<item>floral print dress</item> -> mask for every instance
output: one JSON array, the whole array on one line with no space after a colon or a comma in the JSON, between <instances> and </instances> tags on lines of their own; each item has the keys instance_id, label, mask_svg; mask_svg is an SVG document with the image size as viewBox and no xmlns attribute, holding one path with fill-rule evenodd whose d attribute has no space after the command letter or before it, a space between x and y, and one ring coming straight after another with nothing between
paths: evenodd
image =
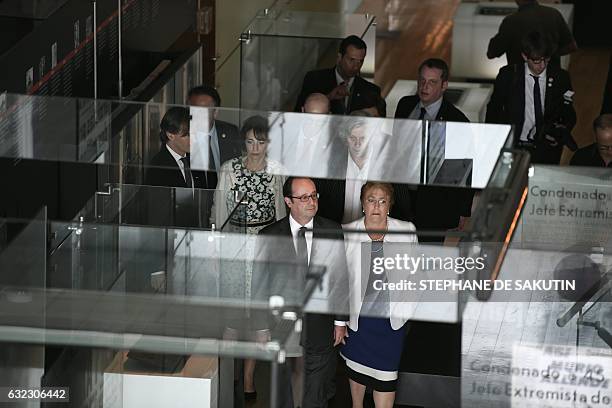
<instances>
[{"instance_id":1,"label":"floral print dress","mask_svg":"<svg viewBox=\"0 0 612 408\"><path fill-rule=\"evenodd\" d=\"M268 161L266 169L258 172L252 172L246 168L245 157L239 157L227 161L222 165L215 198L214 209L212 213L218 229L231 217L223 230L237 234L246 233L241 259L246 259L246 262L230 261L231 265L225 265L225 272L222 280L223 294L234 298L243 297L249 299L251 295L251 283L253 267L252 260L255 254L255 235L266 226L286 216L286 209L282 195L282 188L285 178L280 165L272 161ZM247 194L240 203L241 193Z\"/></svg>"}]
</instances>

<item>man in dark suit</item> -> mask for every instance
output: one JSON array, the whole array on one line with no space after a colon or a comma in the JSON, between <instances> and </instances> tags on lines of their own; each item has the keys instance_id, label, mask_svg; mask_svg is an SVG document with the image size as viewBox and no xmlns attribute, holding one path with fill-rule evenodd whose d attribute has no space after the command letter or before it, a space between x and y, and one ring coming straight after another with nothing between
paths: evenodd
<instances>
[{"instance_id":1,"label":"man in dark suit","mask_svg":"<svg viewBox=\"0 0 612 408\"><path fill-rule=\"evenodd\" d=\"M171 225L189 227L199 226L203 225L195 200L196 195L194 189L204 188L206 179L204 173L191 170L190 157L190 138L189 134L190 124L190 117L188 108L178 107L172 107L165 114L160 124L160 137L162 144L160 151L153 157L146 170L145 179L145 185L178 188L173 191L168 188L143 188L140 193L145 196L140 200L143 206L142 215L146 214L146 219L142 222L149 225Z\"/></svg>"},{"instance_id":2,"label":"man in dark suit","mask_svg":"<svg viewBox=\"0 0 612 408\"><path fill-rule=\"evenodd\" d=\"M208 157L208 165L206 169L213 170L218 173L222 164L228 160L240 156L244 146L244 141L240 136L238 128L234 125L217 119L219 113L217 108L221 105L221 100L220 96L216 89L210 86L204 85L190 89L188 96L188 104L197 107L208 108L208 128L207 141L198 141L197 145L208 151L201 152L194 149L192 153L192 160L194 168L199 168L205 164L205 160L199 156L205 153ZM212 189L216 187L216 181L213 185L210 179L207 187ZM192 143L195 146L194 140Z\"/></svg>"},{"instance_id":3,"label":"man in dark suit","mask_svg":"<svg viewBox=\"0 0 612 408\"><path fill-rule=\"evenodd\" d=\"M518 11L504 18L497 33L489 42L487 53L489 60L506 54L508 65L519 64L523 62L521 54L521 42L524 35L535 30L540 30L546 34L556 51L554 55L555 65L559 65L559 56L568 54L576 50L577 46L568 26L560 12L554 8L540 5L537 0L516 0Z\"/></svg>"},{"instance_id":4,"label":"man in dark suit","mask_svg":"<svg viewBox=\"0 0 612 408\"><path fill-rule=\"evenodd\" d=\"M573 92L568 72L556 66L548 64L554 48L542 33L532 32L527 34L523 40L523 63L506 66L500 69L495 82L493 93L487 106L486 123L511 123L514 127L516 145L530 152L534 163L549 164L558 164L562 153L563 145L567 145L571 150L576 150L576 145L571 135L571 130L576 122L576 115L573 105Z\"/></svg>"},{"instance_id":5,"label":"man in dark suit","mask_svg":"<svg viewBox=\"0 0 612 408\"><path fill-rule=\"evenodd\" d=\"M162 144L160 151L153 157L151 161L145 177L145 184L149 185L171 187L183 187L187 188L200 187L202 182L201 177L195 177L191 170L189 153L190 151L190 140L189 129L190 117L188 108L176 107L172 107L165 114L160 124L160 137Z\"/></svg>"},{"instance_id":6,"label":"man in dark suit","mask_svg":"<svg viewBox=\"0 0 612 408\"><path fill-rule=\"evenodd\" d=\"M417 94L401 98L396 109L395 118L458 122L470 122L464 113L443 97L448 86L449 68L445 61L435 58L425 60L419 67ZM427 185L421 185L414 190L405 185L397 189L397 194L412 198L414 217L413 221L419 230L444 230L456 228L465 222L464 218L470 217L473 191L466 189L460 189L443 186ZM419 236L419 241L438 241L443 239L429 236Z\"/></svg>"},{"instance_id":7,"label":"man in dark suit","mask_svg":"<svg viewBox=\"0 0 612 408\"><path fill-rule=\"evenodd\" d=\"M336 66L332 68L312 71L306 74L295 108L296 113L301 111L307 97L313 93L321 93L326 95L330 101L330 111L334 114L348 114L355 110L366 108L364 98L373 99L368 95L373 94L380 97L380 88L359 76L365 57L367 48L365 42L357 36L352 35L342 40L340 46Z\"/></svg>"},{"instance_id":8,"label":"man in dark suit","mask_svg":"<svg viewBox=\"0 0 612 408\"><path fill-rule=\"evenodd\" d=\"M586 146L577 150L571 160L569 165L576 166L612 167L612 114L603 114L594 120L593 127L595 134L595 143Z\"/></svg>"},{"instance_id":9,"label":"man in dark suit","mask_svg":"<svg viewBox=\"0 0 612 408\"><path fill-rule=\"evenodd\" d=\"M340 225L330 220L317 216L318 206L318 194L314 183L311 179L289 177L283 187L284 200L291 212L288 216L261 230L258 239L260 243L258 249L260 259L267 260L268 265L262 268L254 267L253 284L254 299L266 301L269 296L281 295L288 299L298 299L302 297L309 271L314 266L326 266L323 288L315 292L306 306L309 311L304 318L304 328L300 343L303 347L304 384L302 408L327 407L335 391L333 379L336 367L337 351L334 347L343 342L346 332L347 315L333 315L328 312L343 313L348 312L348 286L342 229ZM282 367L279 380L279 407L294 407L287 367Z\"/></svg>"},{"instance_id":10,"label":"man in dark suit","mask_svg":"<svg viewBox=\"0 0 612 408\"><path fill-rule=\"evenodd\" d=\"M421 119L442 121L461 122L469 122L466 116L451 103L444 99L444 93L448 87L449 69L447 63L440 59L434 58L425 60L419 67L418 72L418 81L417 94L408 96L402 97L398 103L395 114L395 118Z\"/></svg>"}]
</instances>

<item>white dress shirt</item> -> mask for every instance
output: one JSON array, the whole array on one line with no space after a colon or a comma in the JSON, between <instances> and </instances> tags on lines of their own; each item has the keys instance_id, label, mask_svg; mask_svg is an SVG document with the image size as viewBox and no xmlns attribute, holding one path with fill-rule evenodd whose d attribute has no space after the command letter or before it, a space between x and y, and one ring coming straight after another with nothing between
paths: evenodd
<instances>
[{"instance_id":1,"label":"white dress shirt","mask_svg":"<svg viewBox=\"0 0 612 408\"><path fill-rule=\"evenodd\" d=\"M186 182L185 173L185 169L183 161L181 159L185 157L186 156L181 156L166 144L166 147L172 156L175 160L181 172L183 177ZM191 179L192 183L191 187L193 188L193 175Z\"/></svg>"},{"instance_id":2,"label":"white dress shirt","mask_svg":"<svg viewBox=\"0 0 612 408\"><path fill-rule=\"evenodd\" d=\"M409 116L409 120L410 119L418 120L420 116L421 108L425 108L426 112L424 119L429 120L436 120L442 103L443 99L442 97L436 101L425 107L420 101L415 107Z\"/></svg>"},{"instance_id":3,"label":"white dress shirt","mask_svg":"<svg viewBox=\"0 0 612 408\"><path fill-rule=\"evenodd\" d=\"M313 234L313 218L306 224L302 227L306 227L307 229L305 236L307 247L308 259L308 263L310 263L311 250L312 246ZM293 240L294 248L297 254L298 249L297 245L299 231L302 226L289 214L289 222Z\"/></svg>"},{"instance_id":4,"label":"white dress shirt","mask_svg":"<svg viewBox=\"0 0 612 408\"><path fill-rule=\"evenodd\" d=\"M349 92L349 96L345 96L343 103L346 110L348 107L349 98L352 90L352 88L354 81L354 77L353 77L349 79L347 84L347 88ZM338 85L343 84L341 83L346 82L338 72L337 68L336 67L335 72L337 84Z\"/></svg>"},{"instance_id":5,"label":"white dress shirt","mask_svg":"<svg viewBox=\"0 0 612 408\"><path fill-rule=\"evenodd\" d=\"M314 219L311 219L307 224L302 226L307 228L305 235L306 242L307 244L308 260L309 264L310 262L312 248ZM290 227L292 235L294 247L297 254L297 246L298 234L300 229L302 225L297 222L290 213L289 218ZM335 320L334 323L335 326L346 326L346 321L341 321ZM328 286L324 284L326 287Z\"/></svg>"},{"instance_id":6,"label":"white dress shirt","mask_svg":"<svg viewBox=\"0 0 612 408\"><path fill-rule=\"evenodd\" d=\"M366 183L368 176L369 164L370 160L368 158L362 168L360 169L349 155L347 166L345 187L344 210L342 222L344 224L348 223L360 218L362 215L362 208L360 198L362 186Z\"/></svg>"},{"instance_id":7,"label":"white dress shirt","mask_svg":"<svg viewBox=\"0 0 612 408\"><path fill-rule=\"evenodd\" d=\"M520 141L532 141L535 135L536 129L534 101L533 91L535 79L530 75L534 75L529 69L527 63L525 63L525 89L524 122L520 137ZM546 68L538 77L542 107L542 112L544 113L546 86Z\"/></svg>"}]
</instances>

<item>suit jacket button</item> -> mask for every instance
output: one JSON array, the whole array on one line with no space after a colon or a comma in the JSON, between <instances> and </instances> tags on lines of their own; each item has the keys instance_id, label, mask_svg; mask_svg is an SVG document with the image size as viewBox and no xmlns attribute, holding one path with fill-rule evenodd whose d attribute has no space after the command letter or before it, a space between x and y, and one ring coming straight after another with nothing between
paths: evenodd
<instances>
[{"instance_id":1,"label":"suit jacket button","mask_svg":"<svg viewBox=\"0 0 612 408\"><path fill-rule=\"evenodd\" d=\"M221 134L221 138L226 138L226 134L222 133L224 134Z\"/></svg>"}]
</instances>

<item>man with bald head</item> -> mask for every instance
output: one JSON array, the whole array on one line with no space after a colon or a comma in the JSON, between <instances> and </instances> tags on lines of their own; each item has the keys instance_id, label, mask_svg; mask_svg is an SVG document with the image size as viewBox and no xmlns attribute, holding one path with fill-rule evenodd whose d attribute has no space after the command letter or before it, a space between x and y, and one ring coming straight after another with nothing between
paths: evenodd
<instances>
[{"instance_id":1,"label":"man with bald head","mask_svg":"<svg viewBox=\"0 0 612 408\"><path fill-rule=\"evenodd\" d=\"M324 266L325 272L321 286L311 297L308 304L309 313L305 315L300 343L303 348L302 354L304 375L302 400L291 391L292 387L288 367L284 363L280 368L278 392L278 406L285 408L300 406L304 408L325 408L335 392L334 380L337 357L337 346L345 341L347 316L342 313L348 312L348 285L343 233L340 224L317 215L319 208L319 194L313 181L309 178L289 177L283 187L284 200L289 209L288 216L262 229L258 235L258 255L268 263L254 269L252 294L256 300L266 301L269 296L284 296L305 289L309 274L316 274ZM339 315L329 314L332 310Z\"/></svg>"},{"instance_id":2,"label":"man with bald head","mask_svg":"<svg viewBox=\"0 0 612 408\"><path fill-rule=\"evenodd\" d=\"M305 113L320 114L330 114L330 102L326 95L319 93L311 93L307 98L304 103L301 110Z\"/></svg>"},{"instance_id":3,"label":"man with bald head","mask_svg":"<svg viewBox=\"0 0 612 408\"><path fill-rule=\"evenodd\" d=\"M570 165L577 166L608 167L612 167L612 114L603 114L594 120L593 127L595 134L595 143L577 150L570 162Z\"/></svg>"}]
</instances>

